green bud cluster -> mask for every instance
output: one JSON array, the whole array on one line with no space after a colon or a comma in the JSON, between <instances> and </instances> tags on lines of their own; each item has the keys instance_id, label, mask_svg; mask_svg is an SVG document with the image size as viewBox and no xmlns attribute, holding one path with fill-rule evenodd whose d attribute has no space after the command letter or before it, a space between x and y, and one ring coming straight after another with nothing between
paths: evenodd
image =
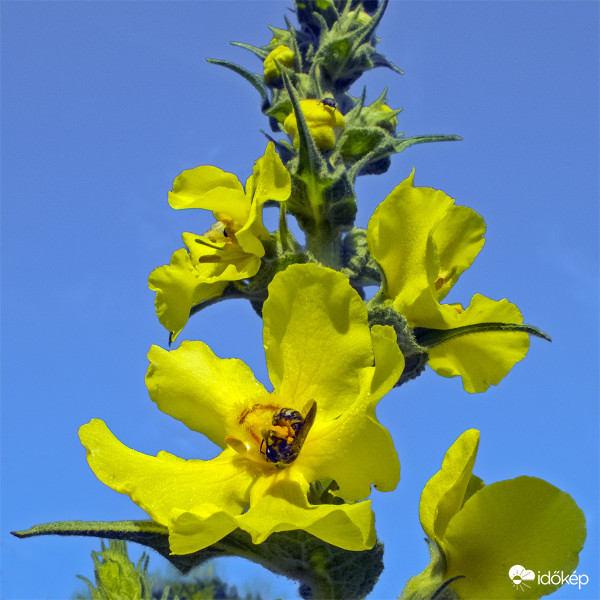
<instances>
[{"instance_id":1,"label":"green bud cluster","mask_svg":"<svg viewBox=\"0 0 600 600\"><path fill-rule=\"evenodd\" d=\"M234 63L212 59L208 61L230 68L248 80L261 94L263 112L269 119L273 133L283 132L285 119L292 113L299 119L292 95L299 101L311 99L325 102L344 117L345 122L336 135L335 146L326 148L330 170L342 165L347 169L352 183L358 175L383 173L390 167L390 156L415 143L461 139L452 135L430 135L405 138L403 133L396 133L397 117L402 109L392 109L386 103L386 90L370 105L365 104L366 91L358 98L347 92L364 72L377 67L386 67L397 73L403 72L375 49L378 41L375 32L389 1L327 0L296 0L295 7L300 28L295 27L286 19L287 29L270 27L274 37L270 43L260 47L238 42L231 42L254 53L263 62L263 75L253 73ZM285 140L276 140L283 161L289 163L299 151ZM284 73L290 83L285 83Z\"/></svg>"},{"instance_id":2,"label":"green bud cluster","mask_svg":"<svg viewBox=\"0 0 600 600\"><path fill-rule=\"evenodd\" d=\"M286 17L286 28L270 27L273 39L262 47L239 42L231 42L252 52L262 62L263 74L254 73L235 63L214 59L208 61L231 69L251 83L261 96L261 110L268 117L273 134L287 133L291 139L264 134L274 145L291 176L292 192L280 214L280 231L272 234L272 243L267 242L259 273L245 286L230 286L229 293L248 297L256 311L260 314L267 286L277 272L294 262L317 262L346 273L356 288L380 282L379 268L368 255L365 233L354 228L357 206L354 184L358 175L384 173L390 167L390 156L415 143L461 139L456 136L427 136L407 137L396 131L400 109L389 108L386 88L372 104L366 103L366 89L359 97L351 96L349 89L365 71L378 67L386 67L397 73L403 72L376 50L378 40L375 31L383 16L389 0L296 0L295 7L298 25L293 25ZM295 218L306 237L306 245L302 249L288 230L286 218L289 214Z\"/></svg>"},{"instance_id":3,"label":"green bud cluster","mask_svg":"<svg viewBox=\"0 0 600 600\"><path fill-rule=\"evenodd\" d=\"M92 600L121 600L125 598L132 600L152 600L152 581L148 578L147 571L149 558L147 554L143 553L137 564L133 564L128 556L126 542L122 540L110 539L108 547L101 541L101 552L92 551L96 587L89 579L79 575L77 576L88 585ZM165 588L162 595L161 600L167 600L170 588ZM77 600L83 600L83 596L79 595Z\"/></svg>"}]
</instances>

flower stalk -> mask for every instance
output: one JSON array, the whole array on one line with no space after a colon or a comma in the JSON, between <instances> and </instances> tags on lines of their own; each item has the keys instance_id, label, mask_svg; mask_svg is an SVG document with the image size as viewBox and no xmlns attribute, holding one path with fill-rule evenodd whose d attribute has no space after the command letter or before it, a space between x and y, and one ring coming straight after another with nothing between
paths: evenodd
<instances>
[{"instance_id":1,"label":"flower stalk","mask_svg":"<svg viewBox=\"0 0 600 600\"><path fill-rule=\"evenodd\" d=\"M515 303L474 294L468 306L443 301L483 248L486 225L483 217L439 189L415 186L414 170L380 202L367 224L356 225L359 200L354 187L358 176L386 173L394 155L417 143L460 140L456 135L405 136L396 132L401 111L387 96L387 88L369 105L366 88L355 98L348 91L365 71L383 66L398 74L402 71L377 51L376 31L389 0L295 0L298 27L272 28L273 39L261 47L235 42L261 60L261 74L221 59L207 59L240 75L256 89L273 133L244 183L237 176L212 165L191 166L176 177L167 199L174 210L210 210L215 221L206 233L182 232L183 246L148 276L158 319L168 332L170 351L154 344L148 353L147 390L157 408L220 448L217 457L184 460L161 449L155 456L143 454L118 441L104 421L96 418L79 428L90 469L104 485L128 496L149 515L150 521L49 523L14 533L17 537L82 535L137 542L155 549L184 573L214 557L238 555L300 582L300 597L361 599L371 592L383 568L383 546L377 539L371 493L393 493L400 480L400 461L391 435L377 417L376 406L391 390L419 377L428 366L442 377L459 377L466 393L481 393L500 382L529 351L530 335L550 341L548 334L527 323ZM420 499L420 518L430 548L431 564L405 586L402 599L461 600L516 597L503 570L516 551L538 562L553 561L551 568L574 569L585 538L585 517L570 496L537 477L520 477L486 486L473 472L480 432L471 428L461 435L447 452L440 471L429 480ZM263 322L263 344L270 382L263 385L242 360L217 356L205 342L184 339L187 321L220 301L246 298ZM264 207L279 207L278 230L270 231L263 222ZM545 593L538 585L522 598L538 598ZM305 237L302 243L293 236L294 221ZM367 286L378 290L366 301Z\"/></svg>"}]
</instances>

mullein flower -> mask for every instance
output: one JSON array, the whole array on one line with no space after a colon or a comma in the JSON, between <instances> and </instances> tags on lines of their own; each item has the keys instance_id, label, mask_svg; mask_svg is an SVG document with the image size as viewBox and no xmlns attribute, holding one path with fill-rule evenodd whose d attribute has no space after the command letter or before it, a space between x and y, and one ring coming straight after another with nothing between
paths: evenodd
<instances>
[{"instance_id":1,"label":"mullein flower","mask_svg":"<svg viewBox=\"0 0 600 600\"><path fill-rule=\"evenodd\" d=\"M263 63L263 73L265 82L269 83L278 78L280 74L280 70L277 64L277 62L286 67L293 67L295 60L295 54L287 45L279 45L268 54Z\"/></svg>"},{"instance_id":2,"label":"mullein flower","mask_svg":"<svg viewBox=\"0 0 600 600\"><path fill-rule=\"evenodd\" d=\"M268 392L254 377L248 366L240 360L218 358L204 342L183 342L179 348L169 352L153 345L148 356L151 362L146 381L150 396L161 410L208 437L224 450L213 460L184 460L162 451L154 458L129 449L117 440L102 421L94 419L79 430L92 469L103 483L129 496L157 522L168 527L171 551L176 554L189 554L213 544L238 527L250 533L255 544L263 541L273 532L302 529L331 544L350 550L370 549L375 543L374 518L368 501L364 502L373 484L381 491L392 491L399 481L399 463L389 432L376 420L375 405L395 384L405 364L390 326L368 327L366 306L343 274L314 264L292 265L274 277L263 310L265 351L273 392ZM347 504L310 504L307 499L310 483L328 478L337 481L336 495ZM285 415L291 415L292 426L285 422ZM303 437L296 445L295 436Z\"/></svg>"},{"instance_id":3,"label":"mullein flower","mask_svg":"<svg viewBox=\"0 0 600 600\"><path fill-rule=\"evenodd\" d=\"M455 205L453 199L441 191L423 187L414 187L414 170L376 209L368 225L367 236L370 253L380 266L384 276L384 284L378 299L391 303L394 310L406 318L410 327L444 330L485 323L523 324L523 318L518 308L507 300L494 301L479 294L474 295L469 306L465 309L459 304L445 304L441 302L459 278L460 274L468 268L484 244L485 222L478 213L467 207ZM490 385L496 385L527 352L529 347L529 338L527 333L488 331L458 336L428 349L428 364L439 374L446 377L461 376L465 390L472 393L485 391Z\"/></svg>"},{"instance_id":4,"label":"mullein flower","mask_svg":"<svg viewBox=\"0 0 600 600\"><path fill-rule=\"evenodd\" d=\"M562 584L537 578L538 573L561 572L568 577L576 567L586 535L585 516L569 495L541 479L523 476L486 485L472 473L479 442L479 432L473 428L463 433L447 451L441 469L426 484L420 500L420 522L431 543L432 562L424 572L409 581L401 598L405 600L435 596L436 589L451 581L448 585L460 600L485 600L537 599L556 590Z\"/></svg>"},{"instance_id":5,"label":"mullein flower","mask_svg":"<svg viewBox=\"0 0 600 600\"><path fill-rule=\"evenodd\" d=\"M169 196L169 203L173 209L199 208L211 210L217 221L207 233L201 236L186 232L182 236L187 249L176 250L170 264L156 269L149 276L149 288L157 292L155 304L159 321L176 337L186 324L191 308L200 302L220 296L228 282L250 278L258 272L265 250L262 242L271 236L262 223L262 207L267 200L286 201L291 191L291 178L274 148L274 144L270 142L263 157L257 160L244 188L236 176L213 166L202 166L185 171L176 178Z\"/></svg>"},{"instance_id":6,"label":"mullein flower","mask_svg":"<svg viewBox=\"0 0 600 600\"><path fill-rule=\"evenodd\" d=\"M316 99L306 99L300 101L300 107L305 118L310 132L318 149L322 151L327 151L333 149L335 145L336 136L339 131L344 125L344 116L335 107ZM299 140L297 120L294 112L291 112L286 118L283 124L285 132L293 138L294 147L299 148Z\"/></svg>"}]
</instances>

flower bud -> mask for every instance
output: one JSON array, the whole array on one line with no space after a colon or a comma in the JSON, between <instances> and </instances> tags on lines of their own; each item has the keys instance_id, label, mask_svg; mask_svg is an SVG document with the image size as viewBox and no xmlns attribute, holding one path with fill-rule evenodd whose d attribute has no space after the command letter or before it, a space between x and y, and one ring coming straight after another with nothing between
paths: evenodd
<instances>
[{"instance_id":1,"label":"flower bud","mask_svg":"<svg viewBox=\"0 0 600 600\"><path fill-rule=\"evenodd\" d=\"M280 76L280 71L276 61L287 67L291 67L294 65L295 57L294 52L287 46L283 45L279 45L269 53L263 63L264 73L264 78L267 83L276 79Z\"/></svg>"},{"instance_id":2,"label":"flower bud","mask_svg":"<svg viewBox=\"0 0 600 600\"><path fill-rule=\"evenodd\" d=\"M368 107L372 113L373 124L387 130L391 133L394 133L398 123L396 116L391 117L386 114L394 110L386 104L375 104Z\"/></svg>"},{"instance_id":3,"label":"flower bud","mask_svg":"<svg viewBox=\"0 0 600 600\"><path fill-rule=\"evenodd\" d=\"M306 99L300 101L300 107L306 120L309 129L315 143L319 150L324 151L331 150L335 146L336 134L339 129L344 126L344 116L333 106L324 103L316 99ZM286 132L293 137L293 141L294 147L298 148L299 144L298 127L295 113L291 112L286 118L283 125Z\"/></svg>"}]
</instances>

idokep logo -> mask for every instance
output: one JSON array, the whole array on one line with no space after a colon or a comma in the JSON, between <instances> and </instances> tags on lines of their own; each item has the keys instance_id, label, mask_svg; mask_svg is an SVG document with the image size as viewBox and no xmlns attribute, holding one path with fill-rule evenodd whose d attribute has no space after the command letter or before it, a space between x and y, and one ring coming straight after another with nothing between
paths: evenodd
<instances>
[{"instance_id":1,"label":"idokep logo","mask_svg":"<svg viewBox=\"0 0 600 600\"><path fill-rule=\"evenodd\" d=\"M589 582L589 577L585 574L576 574L576 572L566 574L561 571L549 571L546 573L537 572L537 579L534 572L525 568L521 565L513 565L509 570L508 574L514 586L521 591L531 587L527 582L533 582L539 585L551 585L555 586L570 585L577 586L579 590Z\"/></svg>"},{"instance_id":2,"label":"idokep logo","mask_svg":"<svg viewBox=\"0 0 600 600\"><path fill-rule=\"evenodd\" d=\"M532 571L527 569L520 565L513 565L509 571L509 575L515 587L523 591L526 588L532 587L525 582L535 580L535 575Z\"/></svg>"}]
</instances>

